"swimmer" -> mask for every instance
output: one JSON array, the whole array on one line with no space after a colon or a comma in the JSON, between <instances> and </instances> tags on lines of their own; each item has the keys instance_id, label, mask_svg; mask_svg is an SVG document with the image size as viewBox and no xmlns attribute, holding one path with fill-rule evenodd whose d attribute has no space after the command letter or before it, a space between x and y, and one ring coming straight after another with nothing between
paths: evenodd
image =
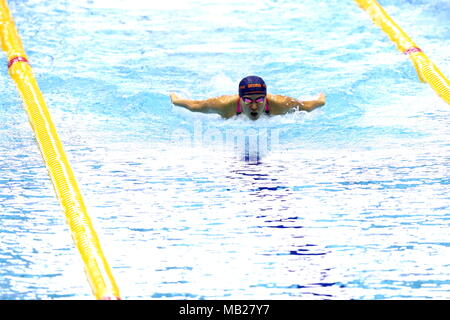
<instances>
[{"instance_id":1,"label":"swimmer","mask_svg":"<svg viewBox=\"0 0 450 320\"><path fill-rule=\"evenodd\" d=\"M262 114L273 115L281 115L293 110L304 110L309 112L325 104L326 98L324 94L320 93L316 100L303 101L290 97L279 95L267 94L267 88L263 79L256 76L248 76L240 81L239 86L239 95L228 95L212 98L205 100L192 100L179 98L174 92L170 94L171 101L174 105L183 107L193 112L212 113L216 113L227 119L242 113L252 120L257 120Z\"/></svg>"}]
</instances>

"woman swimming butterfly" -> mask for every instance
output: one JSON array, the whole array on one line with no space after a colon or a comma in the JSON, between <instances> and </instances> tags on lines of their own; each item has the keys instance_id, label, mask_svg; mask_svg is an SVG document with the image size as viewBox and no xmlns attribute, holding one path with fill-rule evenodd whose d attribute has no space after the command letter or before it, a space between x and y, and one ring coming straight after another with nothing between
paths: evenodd
<instances>
[{"instance_id":1,"label":"woman swimming butterfly","mask_svg":"<svg viewBox=\"0 0 450 320\"><path fill-rule=\"evenodd\" d=\"M253 120L257 120L262 114L273 115L281 115L293 110L304 110L309 112L325 104L326 98L324 94L320 93L316 100L302 101L291 97L279 95L267 94L267 87L263 79L257 76L248 76L241 80L239 84L239 95L228 95L212 98L205 100L197 100L181 99L174 93L170 94L171 101L174 105L184 107L193 112L214 113L221 115L224 118L230 118L236 115L243 114Z\"/></svg>"}]
</instances>

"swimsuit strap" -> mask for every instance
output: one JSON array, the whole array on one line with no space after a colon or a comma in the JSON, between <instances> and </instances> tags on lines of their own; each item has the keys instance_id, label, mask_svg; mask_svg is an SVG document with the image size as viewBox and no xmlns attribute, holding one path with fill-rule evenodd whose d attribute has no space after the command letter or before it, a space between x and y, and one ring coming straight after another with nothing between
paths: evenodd
<instances>
[{"instance_id":1,"label":"swimsuit strap","mask_svg":"<svg viewBox=\"0 0 450 320\"><path fill-rule=\"evenodd\" d=\"M238 115L242 113L241 105L240 102L240 98L238 98L236 114ZM269 101L266 97L265 113L268 114L270 113L269 102Z\"/></svg>"},{"instance_id":2,"label":"swimsuit strap","mask_svg":"<svg viewBox=\"0 0 450 320\"><path fill-rule=\"evenodd\" d=\"M236 114L238 115L242 113L240 101L240 96L238 99L237 105L237 109Z\"/></svg>"}]
</instances>

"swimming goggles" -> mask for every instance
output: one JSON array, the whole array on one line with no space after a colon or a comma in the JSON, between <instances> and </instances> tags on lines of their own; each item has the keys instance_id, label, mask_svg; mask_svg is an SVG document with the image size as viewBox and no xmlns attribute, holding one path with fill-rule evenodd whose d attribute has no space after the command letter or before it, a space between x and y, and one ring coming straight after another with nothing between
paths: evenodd
<instances>
[{"instance_id":1,"label":"swimming goggles","mask_svg":"<svg viewBox=\"0 0 450 320\"><path fill-rule=\"evenodd\" d=\"M245 104L249 104L254 102L258 104L260 104L264 102L265 97L261 96L263 97L259 97L254 100L250 98L246 97L243 97L242 99Z\"/></svg>"}]
</instances>

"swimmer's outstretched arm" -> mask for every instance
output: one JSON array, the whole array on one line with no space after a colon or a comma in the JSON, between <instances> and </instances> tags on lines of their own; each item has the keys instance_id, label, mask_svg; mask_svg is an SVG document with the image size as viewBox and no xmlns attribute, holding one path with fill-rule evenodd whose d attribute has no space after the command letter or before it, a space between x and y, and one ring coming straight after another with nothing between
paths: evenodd
<instances>
[{"instance_id":1,"label":"swimmer's outstretched arm","mask_svg":"<svg viewBox=\"0 0 450 320\"><path fill-rule=\"evenodd\" d=\"M317 99L309 101L302 101L302 107L300 107L300 110L304 110L309 112L315 109L324 105L325 105L326 101L326 97L324 93L320 93Z\"/></svg>"},{"instance_id":2,"label":"swimmer's outstretched arm","mask_svg":"<svg viewBox=\"0 0 450 320\"><path fill-rule=\"evenodd\" d=\"M205 106L204 101L195 100L183 99L179 97L175 93L171 93L170 95L171 101L174 105L183 107L191 111L196 112L205 112L206 110Z\"/></svg>"},{"instance_id":3,"label":"swimmer's outstretched arm","mask_svg":"<svg viewBox=\"0 0 450 320\"><path fill-rule=\"evenodd\" d=\"M291 97L279 95L269 95L269 100L271 107L271 113L276 114L284 114L294 109L303 110L309 112L326 104L326 96L322 93L320 93L317 98L318 99L306 101L299 100Z\"/></svg>"},{"instance_id":4,"label":"swimmer's outstretched arm","mask_svg":"<svg viewBox=\"0 0 450 320\"><path fill-rule=\"evenodd\" d=\"M206 100L197 100L183 99L179 97L175 93L171 93L170 96L172 103L177 106L183 107L189 110L194 112L211 113L215 113L219 114L223 117L228 118L230 113L230 107L233 101L237 99L232 96L224 96L215 98L211 98Z\"/></svg>"}]
</instances>

